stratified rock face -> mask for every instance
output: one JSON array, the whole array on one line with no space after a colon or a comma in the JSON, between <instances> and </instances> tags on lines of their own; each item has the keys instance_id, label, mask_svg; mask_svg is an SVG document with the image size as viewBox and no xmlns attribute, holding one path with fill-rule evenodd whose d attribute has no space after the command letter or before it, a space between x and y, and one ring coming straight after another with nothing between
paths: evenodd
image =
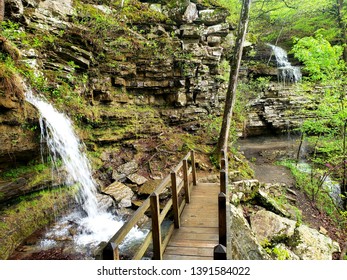
<instances>
[{"instance_id":1,"label":"stratified rock face","mask_svg":"<svg viewBox=\"0 0 347 280\"><path fill-rule=\"evenodd\" d=\"M299 127L305 119L309 117L309 110L314 108L315 104L310 100L308 100L302 92L297 91L295 86L272 83L270 87L263 92L261 96L251 101L248 105L248 118L245 127L245 136L255 136L270 133L284 133Z\"/></svg>"},{"instance_id":2,"label":"stratified rock face","mask_svg":"<svg viewBox=\"0 0 347 280\"><path fill-rule=\"evenodd\" d=\"M189 0L180 2L176 8L169 8L162 4L138 3L145 11L156 11L169 18L161 21L132 23L136 28L131 29L127 24L119 21L107 35L95 36L90 30L94 26L88 25L90 18L78 18L77 9L85 9L86 13L94 9L99 11L106 22L111 19L106 15L119 12L111 9L111 5L97 5L99 1L80 1L78 8L75 0L6 0L6 19L19 23L21 31L40 46L34 46L19 39L12 39L22 53L22 62L31 67L34 75L41 75L50 85L46 93L53 101L60 97L60 102L70 102L70 106L75 107L69 96L51 96L52 92L63 84L68 85L88 109L79 113L82 129L81 138L89 146L98 148L121 144L132 139L145 139L161 134L167 125L179 126L188 131L193 132L200 129L202 120L212 114L220 114L227 83L221 79L219 65L226 51L233 47L233 37L231 29L226 20L228 12L220 8L216 9L208 8ZM24 164L33 159L40 157L38 117L34 109L23 100L17 100L15 96L8 95L2 96L0 90L0 169ZM145 178L127 178L128 174L113 170L113 180L129 180L141 185ZM64 110L73 115L75 110L67 106Z\"/></svg>"},{"instance_id":3,"label":"stratified rock face","mask_svg":"<svg viewBox=\"0 0 347 280\"><path fill-rule=\"evenodd\" d=\"M32 106L25 104L22 99L14 94L15 90L9 90L4 87L2 77L0 77L0 141L1 145L0 152L0 170L6 167L20 165L22 161L25 163L39 155L39 141L36 123L39 121L36 113Z\"/></svg>"}]
</instances>

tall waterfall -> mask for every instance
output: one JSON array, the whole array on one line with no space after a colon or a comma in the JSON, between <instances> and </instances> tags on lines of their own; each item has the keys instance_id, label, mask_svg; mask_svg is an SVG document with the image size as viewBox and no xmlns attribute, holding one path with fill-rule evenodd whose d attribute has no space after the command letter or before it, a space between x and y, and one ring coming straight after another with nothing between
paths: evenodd
<instances>
[{"instance_id":1,"label":"tall waterfall","mask_svg":"<svg viewBox=\"0 0 347 280\"><path fill-rule=\"evenodd\" d=\"M300 67L294 66L292 66L290 62L288 60L287 52L283 49L277 46L270 44L268 44L271 48L276 58L278 70L278 77L281 82L286 83L295 83L301 81L302 76L301 72Z\"/></svg>"},{"instance_id":2,"label":"tall waterfall","mask_svg":"<svg viewBox=\"0 0 347 280\"><path fill-rule=\"evenodd\" d=\"M41 141L47 144L54 166L58 159L61 161L67 173L66 184L78 184L80 189L77 198L78 203L81 205L85 213L76 212L65 218L63 222L69 221L79 225L79 234L74 237L77 244L86 244L97 243L101 241L106 241L124 224L118 219L98 205L96 196L97 192L97 186L93 179L89 162L86 156L83 152L84 146L74 132L72 123L68 117L58 111L42 97L35 96L30 89L27 89L26 100L37 108L40 114L41 137ZM63 231L58 234L63 235L67 232Z\"/></svg>"}]
</instances>

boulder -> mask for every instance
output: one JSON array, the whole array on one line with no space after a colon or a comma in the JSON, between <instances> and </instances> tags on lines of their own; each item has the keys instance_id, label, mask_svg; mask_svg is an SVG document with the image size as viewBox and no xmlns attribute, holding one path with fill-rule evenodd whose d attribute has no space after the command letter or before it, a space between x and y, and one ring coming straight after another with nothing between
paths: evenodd
<instances>
[{"instance_id":1,"label":"boulder","mask_svg":"<svg viewBox=\"0 0 347 280\"><path fill-rule=\"evenodd\" d=\"M148 181L144 176L134 173L135 174L132 174L128 176L127 175L127 179L128 179L133 183L138 185L142 185Z\"/></svg>"},{"instance_id":2,"label":"boulder","mask_svg":"<svg viewBox=\"0 0 347 280\"><path fill-rule=\"evenodd\" d=\"M138 165L136 161L131 161L119 166L116 170L114 170L112 174L112 178L117 181L119 181L123 180L129 175L135 173L138 169Z\"/></svg>"},{"instance_id":3,"label":"boulder","mask_svg":"<svg viewBox=\"0 0 347 280\"><path fill-rule=\"evenodd\" d=\"M275 201L275 200L266 193L260 190L259 189L255 199L257 200L260 205L273 212L284 217L290 217L290 213L288 213L286 209Z\"/></svg>"},{"instance_id":4,"label":"boulder","mask_svg":"<svg viewBox=\"0 0 347 280\"><path fill-rule=\"evenodd\" d=\"M185 12L183 16L183 20L187 22L187 23L191 23L196 20L199 16L196 4L194 3L189 3L188 7L187 7Z\"/></svg>"},{"instance_id":5,"label":"boulder","mask_svg":"<svg viewBox=\"0 0 347 280\"><path fill-rule=\"evenodd\" d=\"M106 194L110 196L116 201L119 208L128 207L132 206L131 205L131 200L134 195L134 194L130 187L127 186L119 182L115 182L110 185L109 186L102 189L102 193Z\"/></svg>"},{"instance_id":6,"label":"boulder","mask_svg":"<svg viewBox=\"0 0 347 280\"><path fill-rule=\"evenodd\" d=\"M250 217L251 225L252 230L255 232L257 239L260 244L267 242L279 241L288 239L294 235L294 231L296 227L296 222L290 219L284 218L269 211L264 210L260 210Z\"/></svg>"},{"instance_id":7,"label":"boulder","mask_svg":"<svg viewBox=\"0 0 347 280\"><path fill-rule=\"evenodd\" d=\"M228 244L228 250L231 250L227 253L230 259L239 260L264 260L271 259L270 257L262 247L259 243L254 233L250 227L247 221L244 217L241 209L237 208L233 205L230 205L230 222L229 239L231 244Z\"/></svg>"},{"instance_id":8,"label":"boulder","mask_svg":"<svg viewBox=\"0 0 347 280\"><path fill-rule=\"evenodd\" d=\"M141 186L138 191L138 194L141 195L149 196L156 188L159 184L160 184L161 180L151 180L149 181L148 181Z\"/></svg>"},{"instance_id":9,"label":"boulder","mask_svg":"<svg viewBox=\"0 0 347 280\"><path fill-rule=\"evenodd\" d=\"M302 225L297 228L296 229L292 239L295 245L292 250L301 260L332 260L332 254L341 251L338 243L334 241L330 238L320 233L315 229L310 228L306 225Z\"/></svg>"},{"instance_id":10,"label":"boulder","mask_svg":"<svg viewBox=\"0 0 347 280\"><path fill-rule=\"evenodd\" d=\"M55 17L67 18L68 16L72 16L73 12L73 1L71 0L47 0L43 1L40 1L39 6L38 8L42 10L46 11L50 14Z\"/></svg>"}]
</instances>

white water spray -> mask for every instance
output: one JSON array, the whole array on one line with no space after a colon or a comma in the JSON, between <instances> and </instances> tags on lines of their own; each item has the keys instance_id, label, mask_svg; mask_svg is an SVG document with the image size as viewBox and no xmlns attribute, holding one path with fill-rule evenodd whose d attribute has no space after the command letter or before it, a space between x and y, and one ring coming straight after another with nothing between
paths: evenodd
<instances>
[{"instance_id":1,"label":"white water spray","mask_svg":"<svg viewBox=\"0 0 347 280\"><path fill-rule=\"evenodd\" d=\"M301 81L302 77L300 67L292 66L290 62L288 61L288 57L287 52L283 49L277 46L270 44L267 45L271 47L271 48L276 58L278 70L278 76L280 81L286 83L295 83Z\"/></svg>"},{"instance_id":2,"label":"white water spray","mask_svg":"<svg viewBox=\"0 0 347 280\"><path fill-rule=\"evenodd\" d=\"M63 228L63 234L73 224L77 224L79 228L79 233L73 238L77 245L97 244L102 241L106 241L123 225L122 221L114 216L99 205L96 197L97 191L97 186L93 179L89 162L86 156L83 152L84 146L74 132L72 123L68 117L58 111L42 97L34 96L32 91L28 89L26 95L26 100L37 108L40 114L41 138L41 142L46 142L52 157L54 166L57 160L61 160L67 172L66 184L78 184L80 188L77 200L84 210L86 215L79 213L72 213L67 217L63 218L57 226L59 228ZM143 236L142 232L135 229L131 232L131 236ZM59 235L59 230L53 228L53 231L47 234L48 237L53 234Z\"/></svg>"}]
</instances>

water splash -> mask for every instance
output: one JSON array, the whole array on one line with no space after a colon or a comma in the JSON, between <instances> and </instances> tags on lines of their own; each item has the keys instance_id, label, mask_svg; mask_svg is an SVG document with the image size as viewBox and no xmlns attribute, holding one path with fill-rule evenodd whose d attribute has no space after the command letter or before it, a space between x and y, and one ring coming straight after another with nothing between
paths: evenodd
<instances>
[{"instance_id":1,"label":"water splash","mask_svg":"<svg viewBox=\"0 0 347 280\"><path fill-rule=\"evenodd\" d=\"M295 83L301 81L302 77L300 67L294 66L293 67L289 61L288 62L288 57L287 52L283 49L277 46L270 44L266 45L270 46L276 58L277 63L278 75L279 80L284 83Z\"/></svg>"},{"instance_id":2,"label":"water splash","mask_svg":"<svg viewBox=\"0 0 347 280\"><path fill-rule=\"evenodd\" d=\"M49 103L43 97L34 95L30 89L27 89L26 96L26 100L37 108L40 114L41 140L42 144L47 144L54 166L57 166L57 163L60 159L67 172L66 180L65 184L78 184L80 189L77 197L77 201L82 207L85 213L75 212L61 219L53 230L46 234L47 240L54 240L54 236L69 236L69 230L73 226L78 228L73 238L73 240L77 246L96 245L102 241L106 241L124 224L119 218L114 216L98 203L97 198L97 185L93 179L90 164L84 152L85 147L74 132L73 125L70 119L65 115L57 110ZM133 229L132 236L139 236L143 237L144 233Z\"/></svg>"}]
</instances>

